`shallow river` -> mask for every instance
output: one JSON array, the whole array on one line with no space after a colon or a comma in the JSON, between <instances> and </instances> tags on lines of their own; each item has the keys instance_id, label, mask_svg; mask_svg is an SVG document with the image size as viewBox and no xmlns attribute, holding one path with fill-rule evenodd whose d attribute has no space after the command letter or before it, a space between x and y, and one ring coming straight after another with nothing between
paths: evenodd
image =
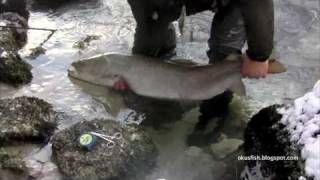
<instances>
[{"instance_id":1,"label":"shallow river","mask_svg":"<svg viewBox=\"0 0 320 180\"><path fill-rule=\"evenodd\" d=\"M66 70L73 61L92 56L100 53L113 52L130 53L133 40L135 23L128 5L126 1L112 0L101 0L67 5L57 10L41 12L32 10L29 22L30 27L40 27L59 29L44 46L47 52L34 60L26 59L33 67L32 73L34 77L31 83L20 88L14 89L0 84L0 98L26 95L39 97L51 103L57 111L64 111L68 117L60 124L62 128L84 119L91 119L97 117L111 118L116 117L120 120L127 119L127 108L119 115L113 114L106 110L106 104L110 103L106 97L93 97L69 81ZM245 80L248 97L241 99L237 99L232 105L232 111L225 126L223 133L230 137L242 138L242 131L250 116L262 108L277 103L287 103L309 91L320 76L320 26L319 22L320 10L318 0L276 0L276 57L288 67L288 72L277 75L271 75L262 80ZM150 133L159 149L158 167L146 179L190 180L225 179L234 179L239 176L241 169L241 162L237 162L236 158L227 158L227 160L217 160L212 157L207 149L189 148L185 142L188 134L192 131L198 115L197 108L183 115L182 120L176 119L171 123L166 123L164 127L158 128L148 128ZM177 56L192 59L200 63L207 63L206 53L207 47L206 42L209 36L211 21L213 14L208 11L188 18L184 35L178 37ZM29 48L34 48L46 38L48 32L28 31L28 43L21 53L26 57L30 52ZM83 39L88 35L98 35L100 39L91 42L89 47L83 51L73 47L76 41ZM161 119L161 115L156 113L157 119Z\"/></svg>"}]
</instances>

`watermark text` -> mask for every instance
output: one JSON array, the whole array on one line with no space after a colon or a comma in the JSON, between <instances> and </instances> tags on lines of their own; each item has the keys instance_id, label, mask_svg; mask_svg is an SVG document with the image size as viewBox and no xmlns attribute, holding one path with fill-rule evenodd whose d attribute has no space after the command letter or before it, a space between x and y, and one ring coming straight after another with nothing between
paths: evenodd
<instances>
[{"instance_id":1,"label":"watermark text","mask_svg":"<svg viewBox=\"0 0 320 180\"><path fill-rule=\"evenodd\" d=\"M238 161L295 161L299 160L299 157L297 156L277 156L261 155L248 155L250 156L239 155L238 157Z\"/></svg>"}]
</instances>

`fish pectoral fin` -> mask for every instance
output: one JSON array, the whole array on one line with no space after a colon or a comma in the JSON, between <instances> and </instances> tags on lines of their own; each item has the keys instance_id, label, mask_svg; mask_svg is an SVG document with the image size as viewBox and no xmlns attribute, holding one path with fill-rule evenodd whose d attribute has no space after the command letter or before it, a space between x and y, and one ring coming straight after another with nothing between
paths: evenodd
<instances>
[{"instance_id":1,"label":"fish pectoral fin","mask_svg":"<svg viewBox=\"0 0 320 180\"><path fill-rule=\"evenodd\" d=\"M130 87L128 83L123 77L119 76L113 84L113 88L117 90L123 91L130 90Z\"/></svg>"},{"instance_id":2,"label":"fish pectoral fin","mask_svg":"<svg viewBox=\"0 0 320 180\"><path fill-rule=\"evenodd\" d=\"M287 71L286 67L280 62L274 59L270 59L272 60L269 60L269 67L268 72L269 74L273 74L282 73Z\"/></svg>"},{"instance_id":3,"label":"fish pectoral fin","mask_svg":"<svg viewBox=\"0 0 320 180\"><path fill-rule=\"evenodd\" d=\"M230 88L229 90L230 90L240 96L246 96L246 93L245 86L242 80L240 79L234 83Z\"/></svg>"}]
</instances>

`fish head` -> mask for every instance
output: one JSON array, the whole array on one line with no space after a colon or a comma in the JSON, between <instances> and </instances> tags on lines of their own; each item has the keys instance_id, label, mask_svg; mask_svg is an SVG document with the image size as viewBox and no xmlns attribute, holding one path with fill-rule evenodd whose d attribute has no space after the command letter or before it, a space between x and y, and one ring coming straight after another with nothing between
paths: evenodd
<instances>
[{"instance_id":1,"label":"fish head","mask_svg":"<svg viewBox=\"0 0 320 180\"><path fill-rule=\"evenodd\" d=\"M73 62L68 70L68 75L73 78L80 80L86 81L95 84L102 85L111 86L120 79L120 76L114 73L113 68L111 68L111 65L107 58L100 57L96 57L98 58L94 58Z\"/></svg>"}]
</instances>

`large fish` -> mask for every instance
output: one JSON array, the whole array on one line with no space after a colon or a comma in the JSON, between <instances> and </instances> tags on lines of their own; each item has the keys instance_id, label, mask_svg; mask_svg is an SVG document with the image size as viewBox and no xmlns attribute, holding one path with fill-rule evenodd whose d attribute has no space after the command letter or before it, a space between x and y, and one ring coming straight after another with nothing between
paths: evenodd
<instances>
[{"instance_id":1,"label":"large fish","mask_svg":"<svg viewBox=\"0 0 320 180\"><path fill-rule=\"evenodd\" d=\"M107 54L94 57L84 60L73 62L67 73L73 78L94 84L109 87L113 87L116 82L123 80L127 83L132 91L137 94L143 96L163 99L174 100L196 101L209 99L223 92L228 89L240 95L245 95L245 90L240 72L241 66L241 61L225 61L211 65L195 66L189 66L181 65L165 62L156 58L134 55Z\"/></svg>"}]
</instances>

